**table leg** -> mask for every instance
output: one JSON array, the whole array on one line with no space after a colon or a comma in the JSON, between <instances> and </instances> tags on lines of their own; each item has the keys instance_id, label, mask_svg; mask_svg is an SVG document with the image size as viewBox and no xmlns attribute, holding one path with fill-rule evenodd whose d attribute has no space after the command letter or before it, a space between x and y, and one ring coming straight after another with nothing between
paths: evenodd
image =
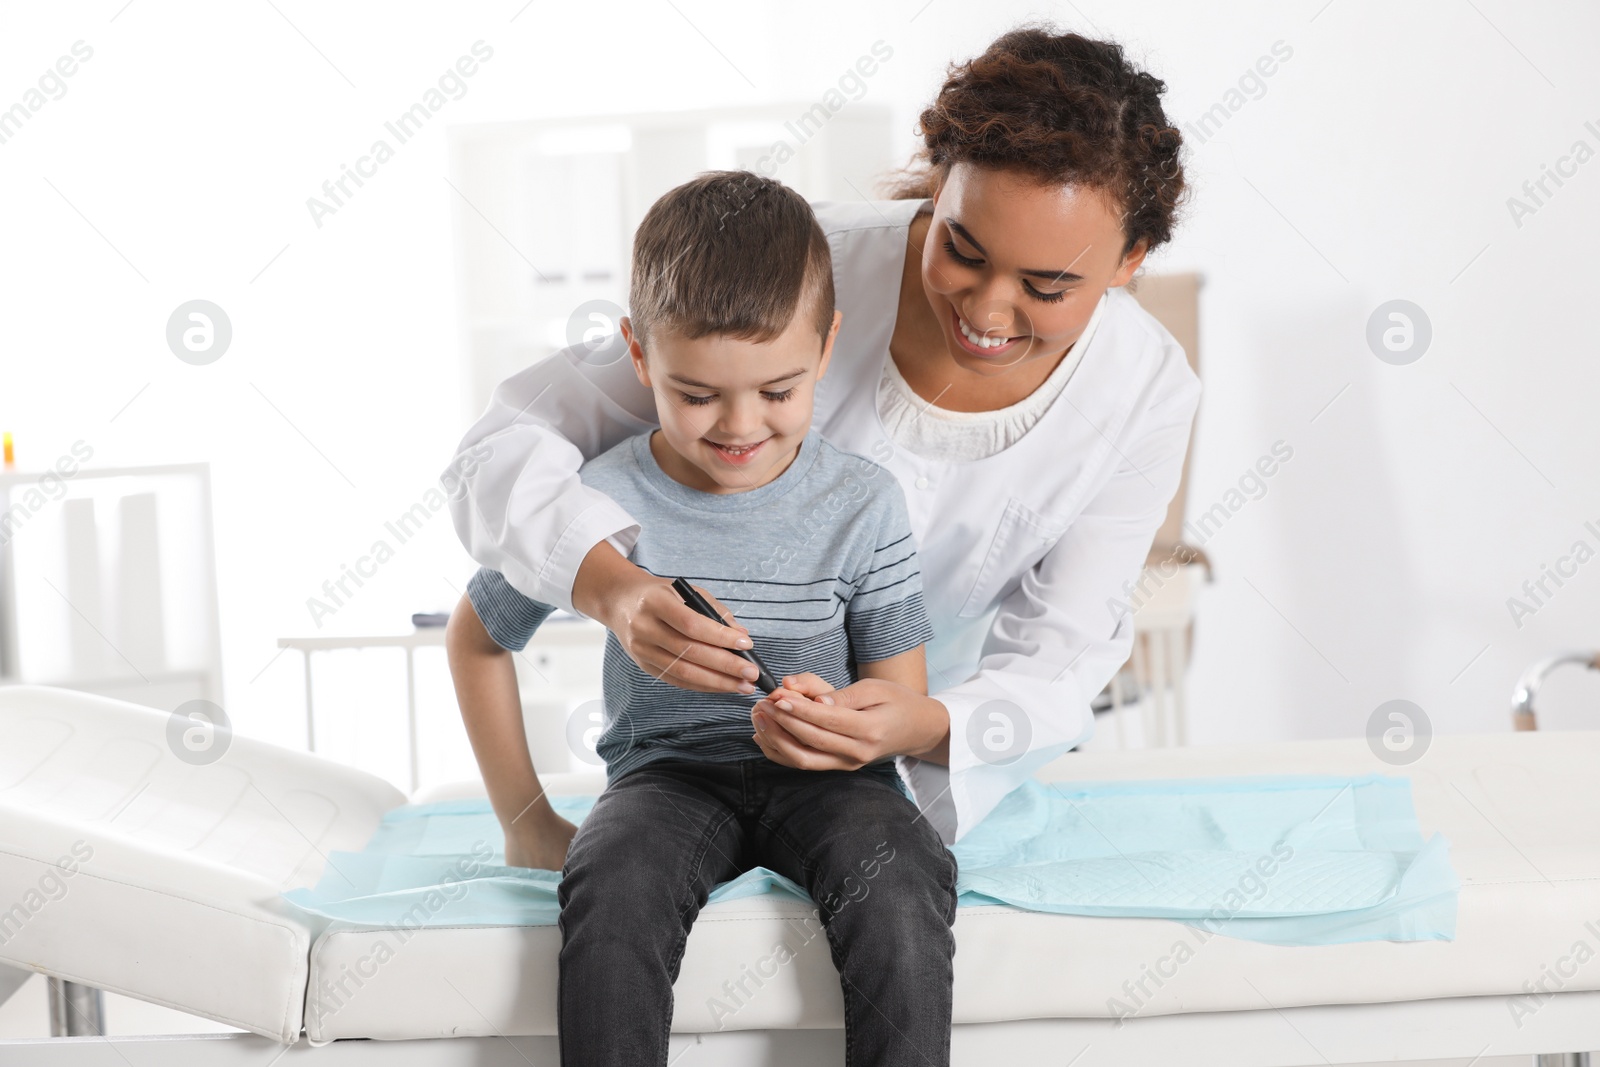
<instances>
[{"instance_id":1,"label":"table leg","mask_svg":"<svg viewBox=\"0 0 1600 1067\"><path fill-rule=\"evenodd\" d=\"M410 791L414 794L419 786L419 765L414 660L413 649L407 645L405 649L406 667L407 702L409 757Z\"/></svg>"},{"instance_id":2,"label":"table leg","mask_svg":"<svg viewBox=\"0 0 1600 1067\"><path fill-rule=\"evenodd\" d=\"M1186 631L1182 628L1173 628L1168 633L1167 638L1169 643L1176 733L1178 746L1188 746L1186 687Z\"/></svg>"},{"instance_id":3,"label":"table leg","mask_svg":"<svg viewBox=\"0 0 1600 1067\"><path fill-rule=\"evenodd\" d=\"M306 732L307 752L315 752L315 738L312 671L312 653L310 649L302 649L303 655L305 684Z\"/></svg>"},{"instance_id":4,"label":"table leg","mask_svg":"<svg viewBox=\"0 0 1600 1067\"><path fill-rule=\"evenodd\" d=\"M103 994L99 989L51 976L48 980L51 1037L105 1036Z\"/></svg>"}]
</instances>

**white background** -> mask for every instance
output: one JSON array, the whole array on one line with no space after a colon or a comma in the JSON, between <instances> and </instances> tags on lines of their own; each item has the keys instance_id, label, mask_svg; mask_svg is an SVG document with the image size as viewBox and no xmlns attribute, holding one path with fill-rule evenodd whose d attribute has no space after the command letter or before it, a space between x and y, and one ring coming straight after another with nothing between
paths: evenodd
<instances>
[{"instance_id":1,"label":"white background","mask_svg":"<svg viewBox=\"0 0 1600 1067\"><path fill-rule=\"evenodd\" d=\"M1505 202L1581 138L1600 150L1600 80L1593 58L1600 13L1592 4L1292 2L1213 5L1088 1L1051 8L951 0L786 4L645 0L633 5L341 3L115 1L0 8L0 109L13 103L79 39L95 54L0 152L0 427L16 433L21 466L47 465L82 438L103 464L206 460L214 467L227 708L240 730L291 745L301 743L299 658L276 652L277 636L315 632L305 603L433 484L466 424L451 220L462 208L446 181L446 124L815 100L879 38L894 48L865 98L895 108L902 157L946 66L1031 15L1117 40L1169 86L1168 117L1192 123L1280 40L1294 53L1211 139L1188 150L1194 194L1178 238L1151 266L1203 271L1203 400L1193 458L1190 516L1204 511L1280 438L1295 455L1207 545L1218 579L1204 590L1191 684L1191 739L1199 743L1359 735L1376 705L1398 696L1420 703L1439 732L1508 730L1511 686L1524 666L1560 647L1600 645L1600 561L1591 562L1519 630L1505 604L1522 586L1600 520L1593 248L1600 225L1600 160L1590 162L1519 228ZM441 513L322 632L404 630L410 612L449 606L472 568ZM319 230L304 204L480 38L495 54L433 121ZM194 297L218 302L233 320L232 349L210 367L179 363L163 339L168 314ZM1433 347L1410 367L1382 364L1364 342L1367 315L1393 297L1416 301L1432 320ZM1574 673L1552 680L1541 721L1553 728L1600 728L1600 678ZM426 698L438 730L460 740L442 682ZM395 690L367 694L397 717Z\"/></svg>"}]
</instances>

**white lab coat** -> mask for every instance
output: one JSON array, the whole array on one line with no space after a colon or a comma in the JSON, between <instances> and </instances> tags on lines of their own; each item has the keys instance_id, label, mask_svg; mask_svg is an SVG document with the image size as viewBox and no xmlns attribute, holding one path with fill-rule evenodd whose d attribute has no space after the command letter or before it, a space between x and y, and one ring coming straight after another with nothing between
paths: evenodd
<instances>
[{"instance_id":1,"label":"white lab coat","mask_svg":"<svg viewBox=\"0 0 1600 1067\"><path fill-rule=\"evenodd\" d=\"M875 400L895 319L908 225L923 201L818 203L816 213L830 239L841 327L830 369L819 387L812 427L838 448L874 459L896 475L906 494L935 639L929 646L930 690L950 711L949 768L905 757L897 761L916 801L947 843L959 838L1036 769L1087 739L1094 732L1090 703L1130 654L1133 635L1125 584L1136 579L1178 483L1201 387L1177 341L1122 289L1108 290L1097 328L1064 391L1031 430L1011 447L986 459L961 463L928 460L894 447L880 421ZM650 392L639 384L626 357L597 368L567 352L544 359L499 385L484 416L465 435L450 473L465 485L450 496L455 529L471 556L532 598L570 609L574 573L589 549L604 538L630 548L639 527L623 508L578 481L579 464L621 440L657 426Z\"/></svg>"}]
</instances>

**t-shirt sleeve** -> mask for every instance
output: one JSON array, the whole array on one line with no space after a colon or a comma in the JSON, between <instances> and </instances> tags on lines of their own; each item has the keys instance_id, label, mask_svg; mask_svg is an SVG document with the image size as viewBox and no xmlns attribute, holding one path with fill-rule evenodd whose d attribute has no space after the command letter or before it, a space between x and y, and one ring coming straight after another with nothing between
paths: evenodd
<instances>
[{"instance_id":1,"label":"t-shirt sleeve","mask_svg":"<svg viewBox=\"0 0 1600 1067\"><path fill-rule=\"evenodd\" d=\"M934 635L924 607L920 571L904 498L898 483L885 479L888 483L878 494L876 543L863 573L857 580L846 610L845 624L853 658L857 663L874 662L905 653L927 642Z\"/></svg>"},{"instance_id":2,"label":"t-shirt sleeve","mask_svg":"<svg viewBox=\"0 0 1600 1067\"><path fill-rule=\"evenodd\" d=\"M473 607L492 639L508 651L521 651L542 622L555 610L554 606L531 599L512 587L501 572L481 567L468 582L467 593Z\"/></svg>"}]
</instances>

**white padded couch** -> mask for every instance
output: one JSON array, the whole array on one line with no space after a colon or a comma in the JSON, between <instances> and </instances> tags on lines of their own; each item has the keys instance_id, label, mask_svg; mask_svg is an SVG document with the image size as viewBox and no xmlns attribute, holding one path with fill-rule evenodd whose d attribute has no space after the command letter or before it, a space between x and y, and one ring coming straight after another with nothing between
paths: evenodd
<instances>
[{"instance_id":1,"label":"white padded couch","mask_svg":"<svg viewBox=\"0 0 1600 1067\"><path fill-rule=\"evenodd\" d=\"M337 1039L374 1038L432 1050L421 1062L445 1062L439 1049L508 1048L507 1037L529 1035L514 1063L552 1055L558 931L553 927L430 928L407 933L311 923L278 897L282 889L315 883L331 850L359 850L387 810L406 799L385 781L317 757L235 737L224 759L197 767L171 756L164 713L66 690L0 688L0 909L0 961L179 1009L285 1043L307 1038L295 1053L334 1063ZM1513 733L1438 737L1416 765L1395 769L1377 760L1362 739L1070 754L1047 769L1053 778L1110 779L1310 773L1407 773L1424 833L1445 832L1463 884L1456 941L1284 947L1201 934L1166 920L1038 915L1000 906L962 909L956 927L956 1049L984 1063L991 1048L1036 1049L1065 1064L1076 1049L1184 1047L1203 1035L1235 1034L1219 1063L1340 1062L1326 1053L1347 1046L1384 1059L1497 1051L1570 1051L1600 1044L1600 963L1570 964L1578 942L1600 950L1600 733ZM708 1049L737 1035L782 1047L789 1031L810 1031L830 1049L842 1022L837 976L804 904L757 897L709 906L694 929L676 988L675 1033ZM798 956L729 1014L725 984L782 942ZM1296 1010L1307 1020L1353 1004L1322 1037L1316 1055L1268 1040ZM597 790L596 775L556 778L554 791ZM63 1046L37 1045L26 1062L53 1062ZM1113 998L1138 1010L1119 1027ZM1428 1048L1418 1043L1415 1026L1433 1027ZM1542 976L1547 997L1527 998ZM1194 949L1173 964L1180 941Z\"/></svg>"}]
</instances>

